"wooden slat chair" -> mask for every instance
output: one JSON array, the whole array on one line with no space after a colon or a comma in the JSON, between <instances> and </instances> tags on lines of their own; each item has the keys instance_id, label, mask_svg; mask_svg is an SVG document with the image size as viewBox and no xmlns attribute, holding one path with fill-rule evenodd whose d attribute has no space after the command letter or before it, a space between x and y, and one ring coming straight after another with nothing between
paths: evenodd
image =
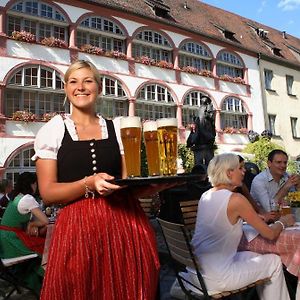
<instances>
[{"instance_id":1,"label":"wooden slat chair","mask_svg":"<svg viewBox=\"0 0 300 300\"><path fill-rule=\"evenodd\" d=\"M151 198L139 198L139 201L141 206L143 210L147 216L149 218L153 218L154 216L152 214L152 205L153 199Z\"/></svg>"},{"instance_id":2,"label":"wooden slat chair","mask_svg":"<svg viewBox=\"0 0 300 300\"><path fill-rule=\"evenodd\" d=\"M192 233L194 231L196 222L197 212L198 205L199 199L196 200L182 201L179 202L181 211L182 213L183 222L185 226L185 228L189 229Z\"/></svg>"},{"instance_id":3,"label":"wooden slat chair","mask_svg":"<svg viewBox=\"0 0 300 300\"><path fill-rule=\"evenodd\" d=\"M189 299L218 299L238 295L243 293L249 289L249 290L257 285L262 284L269 281L269 278L268 278L254 282L240 289L212 294L208 291L202 276L200 270L196 257L193 252L190 242L190 232L185 226L185 225L168 222L158 218L158 221L161 227L174 268L178 282L182 290ZM182 271L185 271L187 267L195 270L199 282L199 286L196 286L191 282L182 276ZM197 292L192 291L186 286L191 285Z\"/></svg>"},{"instance_id":4,"label":"wooden slat chair","mask_svg":"<svg viewBox=\"0 0 300 300\"><path fill-rule=\"evenodd\" d=\"M0 294L2 294L3 298L0 298L5 300L10 298L10 297L16 290L18 294L21 294L22 292L21 288L25 288L14 275L13 268L16 264L20 264L25 262L31 259L38 257L38 255L36 254L30 254L28 255L11 258L3 259L2 257L0 260L0 280L2 280L8 283L9 285L9 290L4 292L0 291ZM37 298L38 300L38 295Z\"/></svg>"}]
</instances>

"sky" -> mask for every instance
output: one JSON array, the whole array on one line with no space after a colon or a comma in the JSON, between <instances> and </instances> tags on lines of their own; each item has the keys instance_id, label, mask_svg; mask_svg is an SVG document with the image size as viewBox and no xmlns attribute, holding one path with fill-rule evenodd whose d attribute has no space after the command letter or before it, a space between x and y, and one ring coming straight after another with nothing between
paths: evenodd
<instances>
[{"instance_id":1,"label":"sky","mask_svg":"<svg viewBox=\"0 0 300 300\"><path fill-rule=\"evenodd\" d=\"M300 0L200 0L203 2L228 11L235 13L239 15L253 20L281 31L286 31L287 33L300 38Z\"/></svg>"}]
</instances>

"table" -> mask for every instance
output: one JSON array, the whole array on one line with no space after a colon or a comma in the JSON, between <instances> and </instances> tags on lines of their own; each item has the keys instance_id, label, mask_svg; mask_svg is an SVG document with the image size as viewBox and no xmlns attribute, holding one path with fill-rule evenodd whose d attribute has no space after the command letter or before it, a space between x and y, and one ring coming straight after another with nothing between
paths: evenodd
<instances>
[{"instance_id":1,"label":"table","mask_svg":"<svg viewBox=\"0 0 300 300\"><path fill-rule=\"evenodd\" d=\"M276 241L270 241L266 239L259 235L250 242L248 242L244 234L242 238L239 247L238 251L250 251L262 254L273 253L279 255L281 258L282 262L286 267L287 271L294 275L298 277L298 283L296 295L296 300L300 300L300 229L293 229L290 228L283 230Z\"/></svg>"}]
</instances>

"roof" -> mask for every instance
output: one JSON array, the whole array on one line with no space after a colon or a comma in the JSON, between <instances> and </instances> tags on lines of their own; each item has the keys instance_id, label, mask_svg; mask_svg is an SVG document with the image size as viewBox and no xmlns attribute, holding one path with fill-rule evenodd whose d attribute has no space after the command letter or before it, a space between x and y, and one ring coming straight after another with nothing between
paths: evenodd
<instances>
[{"instance_id":1,"label":"roof","mask_svg":"<svg viewBox=\"0 0 300 300\"><path fill-rule=\"evenodd\" d=\"M252 20L207 4L196 0L151 0L90 0L83 2L87 2L124 11L155 20L158 22L165 23L208 37L229 43L236 47L262 54L264 58L275 59L282 62L294 64L300 67L300 39L291 35ZM167 14L163 17L157 16L152 8L156 5L160 8L166 8ZM225 38L222 29L228 32L232 39ZM259 29L263 36L264 33L267 37L262 37L258 35ZM277 55L272 52L273 48Z\"/></svg>"}]
</instances>

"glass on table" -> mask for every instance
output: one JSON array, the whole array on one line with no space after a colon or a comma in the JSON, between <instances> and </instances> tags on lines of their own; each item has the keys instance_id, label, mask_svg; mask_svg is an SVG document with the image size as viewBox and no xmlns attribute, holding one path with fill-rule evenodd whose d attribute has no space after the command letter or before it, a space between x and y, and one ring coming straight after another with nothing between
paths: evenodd
<instances>
[{"instance_id":1,"label":"glass on table","mask_svg":"<svg viewBox=\"0 0 300 300\"><path fill-rule=\"evenodd\" d=\"M121 137L124 149L125 158L127 173L127 177L137 177L141 176L141 121L140 117L134 116L127 117L122 117L120 120L120 125Z\"/></svg>"},{"instance_id":2,"label":"glass on table","mask_svg":"<svg viewBox=\"0 0 300 300\"><path fill-rule=\"evenodd\" d=\"M283 217L283 215L291 214L292 210L291 212L291 205L290 201L288 197L285 197L282 201L280 207L280 213Z\"/></svg>"},{"instance_id":3,"label":"glass on table","mask_svg":"<svg viewBox=\"0 0 300 300\"><path fill-rule=\"evenodd\" d=\"M160 174L160 166L159 151L158 134L157 129L157 125L156 121L146 121L143 125L143 134L146 151L146 154L148 166L148 172L149 176L156 176Z\"/></svg>"},{"instance_id":4,"label":"glass on table","mask_svg":"<svg viewBox=\"0 0 300 300\"><path fill-rule=\"evenodd\" d=\"M158 138L159 145L160 167L160 171L161 175L177 175L177 145L178 133L177 135L178 127L178 122L176 118L163 118L157 120Z\"/></svg>"}]
</instances>

